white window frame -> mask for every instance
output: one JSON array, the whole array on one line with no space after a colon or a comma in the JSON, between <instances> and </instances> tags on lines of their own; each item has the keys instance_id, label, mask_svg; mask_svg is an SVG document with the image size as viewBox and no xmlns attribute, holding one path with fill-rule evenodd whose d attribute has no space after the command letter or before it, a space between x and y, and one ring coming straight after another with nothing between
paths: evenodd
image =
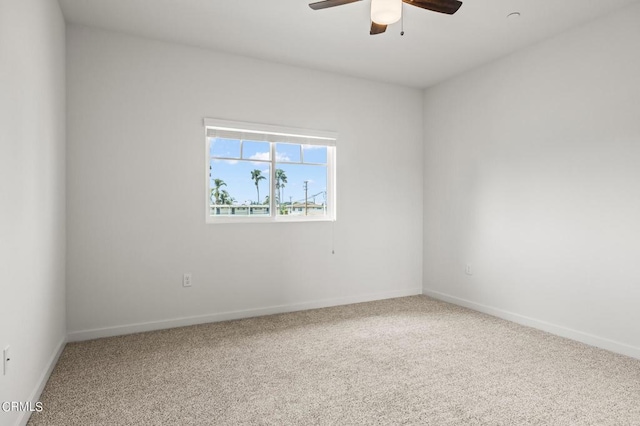
<instances>
[{"instance_id":1,"label":"white window frame","mask_svg":"<svg viewBox=\"0 0 640 426\"><path fill-rule=\"evenodd\" d=\"M298 222L327 222L336 220L336 145L338 134L333 132L303 129L272 125L204 118L205 136L205 216L207 224ZM269 141L271 153L270 161L263 161L270 164L270 202L269 206L270 216L211 216L210 211L210 196L211 192L210 179L210 169L211 161L208 129L276 136L286 138L300 138L312 140L314 145L327 146L327 211L325 216L308 216L278 215L276 210L275 183L276 160L275 149L276 141ZM281 143L288 143L284 139ZM303 145L301 142L292 142Z\"/></svg>"}]
</instances>

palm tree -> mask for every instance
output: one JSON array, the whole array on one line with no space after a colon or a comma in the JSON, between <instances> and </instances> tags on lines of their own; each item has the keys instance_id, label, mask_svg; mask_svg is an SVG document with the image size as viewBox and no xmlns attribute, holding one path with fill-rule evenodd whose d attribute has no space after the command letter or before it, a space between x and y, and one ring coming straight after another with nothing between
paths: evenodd
<instances>
[{"instance_id":1,"label":"palm tree","mask_svg":"<svg viewBox=\"0 0 640 426\"><path fill-rule=\"evenodd\" d=\"M231 197L227 190L222 190L220 194L220 203L226 205L231 205L235 202L235 198Z\"/></svg>"},{"instance_id":2,"label":"palm tree","mask_svg":"<svg viewBox=\"0 0 640 426\"><path fill-rule=\"evenodd\" d=\"M213 202L215 200L215 205L221 204L221 197L220 199L221 192L220 190L222 186L227 186L225 182L221 179L216 178L213 182L214 183L214 187L211 191L211 197Z\"/></svg>"},{"instance_id":3,"label":"palm tree","mask_svg":"<svg viewBox=\"0 0 640 426\"><path fill-rule=\"evenodd\" d=\"M276 169L275 175L276 183L276 188L278 192L278 203L282 203L282 191L285 186L287 182L287 177L284 170L280 169Z\"/></svg>"},{"instance_id":4,"label":"palm tree","mask_svg":"<svg viewBox=\"0 0 640 426\"><path fill-rule=\"evenodd\" d=\"M262 176L262 172L258 169L254 169L251 173L251 179L254 180L257 191L257 204L261 203L260 202L259 189L259 181L262 180L266 179L265 176Z\"/></svg>"}]
</instances>

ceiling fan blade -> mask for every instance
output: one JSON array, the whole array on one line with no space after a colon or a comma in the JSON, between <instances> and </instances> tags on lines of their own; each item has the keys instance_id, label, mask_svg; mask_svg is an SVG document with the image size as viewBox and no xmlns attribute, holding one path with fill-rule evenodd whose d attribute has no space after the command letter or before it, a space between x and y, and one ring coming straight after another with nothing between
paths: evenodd
<instances>
[{"instance_id":1,"label":"ceiling fan blade","mask_svg":"<svg viewBox=\"0 0 640 426\"><path fill-rule=\"evenodd\" d=\"M452 15L458 11L462 4L462 2L455 0L403 0L404 3L425 9L446 14Z\"/></svg>"},{"instance_id":2,"label":"ceiling fan blade","mask_svg":"<svg viewBox=\"0 0 640 426\"><path fill-rule=\"evenodd\" d=\"M322 1L316 2L309 4L310 8L314 10L318 10L332 7L339 6L355 2L362 0L326 0Z\"/></svg>"},{"instance_id":3,"label":"ceiling fan blade","mask_svg":"<svg viewBox=\"0 0 640 426\"><path fill-rule=\"evenodd\" d=\"M383 33L386 31L387 25L378 24L374 22L372 22L371 25L370 35L374 35Z\"/></svg>"}]
</instances>

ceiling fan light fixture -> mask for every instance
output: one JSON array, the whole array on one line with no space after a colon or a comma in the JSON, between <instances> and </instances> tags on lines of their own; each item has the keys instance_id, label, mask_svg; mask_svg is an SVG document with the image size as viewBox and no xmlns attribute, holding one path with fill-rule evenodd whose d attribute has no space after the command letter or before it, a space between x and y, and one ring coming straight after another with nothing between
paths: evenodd
<instances>
[{"instance_id":1,"label":"ceiling fan light fixture","mask_svg":"<svg viewBox=\"0 0 640 426\"><path fill-rule=\"evenodd\" d=\"M392 24L400 20L402 13L402 0L372 0L371 5L371 20L377 24L386 25Z\"/></svg>"}]
</instances>

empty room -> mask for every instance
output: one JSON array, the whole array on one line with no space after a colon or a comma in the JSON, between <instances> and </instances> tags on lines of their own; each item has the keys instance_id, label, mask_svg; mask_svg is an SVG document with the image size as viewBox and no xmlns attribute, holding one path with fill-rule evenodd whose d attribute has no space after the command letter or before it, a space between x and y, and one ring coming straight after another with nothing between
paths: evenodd
<instances>
[{"instance_id":1,"label":"empty room","mask_svg":"<svg viewBox=\"0 0 640 426\"><path fill-rule=\"evenodd\" d=\"M0 0L0 425L640 425L640 0L239 0Z\"/></svg>"}]
</instances>

